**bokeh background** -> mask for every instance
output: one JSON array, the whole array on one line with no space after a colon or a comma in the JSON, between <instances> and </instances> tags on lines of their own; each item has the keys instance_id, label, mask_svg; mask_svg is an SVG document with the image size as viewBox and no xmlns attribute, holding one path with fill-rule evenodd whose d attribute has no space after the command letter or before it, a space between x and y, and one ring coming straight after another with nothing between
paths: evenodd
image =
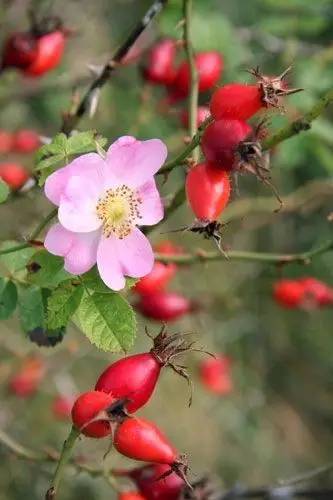
<instances>
[{"instance_id":1,"label":"bokeh background","mask_svg":"<svg viewBox=\"0 0 333 500\"><path fill-rule=\"evenodd\" d=\"M307 267L296 264L281 268L262 263L225 261L180 269L170 288L201 302L204 307L195 315L190 315L170 327L171 331L195 331L200 344L210 351L224 353L232 358L233 392L225 397L213 396L201 386L197 376L200 354L188 356L186 360L195 383L193 407L187 408L187 385L166 369L151 403L139 413L155 420L188 457L194 474L213 474L225 488L239 482L249 485L270 484L331 460L333 441L333 352L332 309L307 312L282 310L272 299L272 285L277 278L311 275L333 284L331 252L318 257ZM268 74L279 74L292 63L291 83L306 90L289 98L285 116L271 116L272 130L306 110L333 84L333 6L331 0L308 1L304 0L195 0L192 26L196 50L217 49L223 54L225 65L222 82L250 80L245 70L258 65ZM333 233L326 216L332 211L333 129L331 109L316 121L310 131L284 143L275 150L272 160L273 180L287 205L279 214L274 213L275 202L271 192L252 178L240 178L240 190L225 213L225 220L231 220L224 237L225 246L234 249L280 252L298 252L319 244ZM16 319L0 324L0 379L1 389L0 426L21 443L33 449L59 448L69 428L69 423L55 420L51 407L53 397L60 391L77 393L92 387L97 376L109 362L117 357L97 351L75 327L69 329L62 343L54 348L38 348L22 334ZM57 70L38 80L28 80L13 71L0 78L0 126L5 129L32 128L46 136L53 136L60 129L62 112L68 109L74 86L80 92L91 79L88 64L103 64L149 5L150 1L108 0L54 0L53 8L76 33L69 41L63 62ZM171 157L183 148L184 131L179 122L179 107L161 112L159 104L165 93L159 88L144 89L148 100L142 103L143 83L137 63L118 70L103 90L97 114L92 121L85 119L80 123L81 131L92 127L111 140L120 135L131 133L141 138L160 137L168 144ZM52 466L18 459L0 444L0 500L40 499L46 490ZM0 209L1 239L22 238L50 208L40 194L32 192L24 197L18 197ZM8 381L26 355L39 354L46 361L47 371L39 390L32 398L21 400L8 392ZM104 481L68 470L61 492L62 500L115 498L111 488ZM199 247L209 249L214 245L192 234L177 233L163 234L193 221L189 209L184 204L168 221L150 234L154 243L168 238L190 250ZM26 10L29 2L21 0L2 1L0 15L0 37L27 27ZM151 40L163 35L180 38L181 1L172 0L148 35ZM83 439L77 451L100 465L107 443ZM152 332L158 332L159 325L139 318L138 338L133 351L141 351L150 346L142 328L147 324ZM184 179L181 170L173 173L162 189L164 196L172 194ZM114 453L106 460L109 466L131 465ZM10 156L32 169L34 158ZM200 97L202 103L208 103L209 94Z\"/></svg>"}]
</instances>

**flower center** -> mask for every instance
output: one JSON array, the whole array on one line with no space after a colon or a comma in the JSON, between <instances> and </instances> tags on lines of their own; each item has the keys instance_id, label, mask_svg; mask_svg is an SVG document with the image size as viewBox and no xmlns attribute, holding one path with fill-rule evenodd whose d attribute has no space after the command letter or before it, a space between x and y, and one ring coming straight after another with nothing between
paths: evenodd
<instances>
[{"instance_id":1,"label":"flower center","mask_svg":"<svg viewBox=\"0 0 333 500\"><path fill-rule=\"evenodd\" d=\"M121 240L130 234L138 219L141 218L139 210L140 203L142 203L136 192L125 185L122 185L114 189L108 189L103 197L99 199L96 209L97 215L102 221L103 225L103 233L105 237L115 236Z\"/></svg>"}]
</instances>

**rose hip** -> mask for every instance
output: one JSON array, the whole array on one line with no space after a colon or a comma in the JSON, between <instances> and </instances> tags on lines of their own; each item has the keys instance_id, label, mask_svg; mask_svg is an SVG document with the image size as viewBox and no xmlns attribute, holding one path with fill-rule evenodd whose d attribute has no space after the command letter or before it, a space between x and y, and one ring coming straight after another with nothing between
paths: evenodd
<instances>
[{"instance_id":1,"label":"rose hip","mask_svg":"<svg viewBox=\"0 0 333 500\"><path fill-rule=\"evenodd\" d=\"M230 370L231 361L227 356L220 355L215 358L208 358L202 361L200 365L200 377L201 381L206 388L210 391L216 394L221 395L227 395L232 391L233 387Z\"/></svg>"},{"instance_id":2,"label":"rose hip","mask_svg":"<svg viewBox=\"0 0 333 500\"><path fill-rule=\"evenodd\" d=\"M143 73L144 78L151 83L157 84L170 85L173 83L176 75L176 71L174 63L177 48L176 47L176 41L172 39L164 39L155 44L150 51L148 55L148 61L144 68Z\"/></svg>"},{"instance_id":3,"label":"rose hip","mask_svg":"<svg viewBox=\"0 0 333 500\"><path fill-rule=\"evenodd\" d=\"M140 300L136 304L136 308L146 317L159 321L167 322L176 320L185 315L195 310L195 306L192 301L177 293L161 291L152 294L141 296Z\"/></svg>"},{"instance_id":4,"label":"rose hip","mask_svg":"<svg viewBox=\"0 0 333 500\"><path fill-rule=\"evenodd\" d=\"M29 174L25 168L19 164L15 163L6 163L0 163L0 177L3 181L7 183L10 188L14 191L20 189L25 183L29 178Z\"/></svg>"},{"instance_id":5,"label":"rose hip","mask_svg":"<svg viewBox=\"0 0 333 500\"><path fill-rule=\"evenodd\" d=\"M110 435L112 432L111 424L105 411L116 401L112 395L104 392L91 391L81 394L74 403L71 413L73 423L78 430L86 436L94 438L101 438Z\"/></svg>"}]
</instances>

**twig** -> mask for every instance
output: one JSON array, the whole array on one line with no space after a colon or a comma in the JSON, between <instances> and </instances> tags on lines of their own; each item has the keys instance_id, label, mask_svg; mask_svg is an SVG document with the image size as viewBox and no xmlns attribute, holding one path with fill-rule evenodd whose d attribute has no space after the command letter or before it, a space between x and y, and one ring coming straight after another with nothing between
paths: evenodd
<instances>
[{"instance_id":1,"label":"twig","mask_svg":"<svg viewBox=\"0 0 333 500\"><path fill-rule=\"evenodd\" d=\"M80 434L80 431L73 426L68 436L64 442L63 446L57 466L49 489L47 490L45 498L47 500L54 500L56 497L60 482L65 468L70 460L74 445Z\"/></svg>"},{"instance_id":2,"label":"twig","mask_svg":"<svg viewBox=\"0 0 333 500\"><path fill-rule=\"evenodd\" d=\"M227 252L228 260L234 260L255 261L279 264L287 264L292 263L309 264L314 257L327 252L333 250L333 238L322 245L312 250L301 253L291 254L266 253L262 252L252 252L232 250ZM172 262L181 265L185 265L209 261L221 260L224 256L219 252L208 252L199 250L195 253L168 255L155 253L155 259L161 262L168 263Z\"/></svg>"},{"instance_id":3,"label":"twig","mask_svg":"<svg viewBox=\"0 0 333 500\"><path fill-rule=\"evenodd\" d=\"M184 44L187 56L187 59L190 71L190 89L188 101L189 131L190 139L195 136L197 129L197 113L199 89L198 86L198 73L195 62L195 56L192 43L191 31L192 27L191 25L192 9L192 0L183 0L184 29L183 36ZM199 160L196 147L193 151L193 157L194 161Z\"/></svg>"},{"instance_id":4,"label":"twig","mask_svg":"<svg viewBox=\"0 0 333 500\"><path fill-rule=\"evenodd\" d=\"M332 472L333 468L333 462L332 462L322 466L300 474L290 479L282 480L279 481L279 484L283 486L289 486L297 484L311 480L316 477Z\"/></svg>"},{"instance_id":5,"label":"twig","mask_svg":"<svg viewBox=\"0 0 333 500\"><path fill-rule=\"evenodd\" d=\"M236 486L236 487L221 495L216 497L216 500L235 500L247 498L250 499L264 499L262 500L276 499L307 498L313 500L331 500L333 497L333 488L309 489L298 489L290 487L266 487L250 489L247 489L241 486Z\"/></svg>"},{"instance_id":6,"label":"twig","mask_svg":"<svg viewBox=\"0 0 333 500\"><path fill-rule=\"evenodd\" d=\"M19 244L12 247L6 249L0 250L0 255L3 255L15 252L29 247L33 244L30 242L36 239L42 231L48 224L57 214L58 209L56 208L51 211L40 223L27 239L26 243Z\"/></svg>"},{"instance_id":7,"label":"twig","mask_svg":"<svg viewBox=\"0 0 333 500\"><path fill-rule=\"evenodd\" d=\"M76 126L82 117L89 111L91 102L92 100L109 79L114 71L128 53L131 48L140 35L144 31L154 18L162 9L166 5L168 0L155 0L142 18L134 28L125 41L117 50L111 59L106 64L100 74L92 83L78 105L75 111L64 116L62 128L62 132L69 134Z\"/></svg>"},{"instance_id":8,"label":"twig","mask_svg":"<svg viewBox=\"0 0 333 500\"><path fill-rule=\"evenodd\" d=\"M270 137L263 141L262 145L264 150L270 149L285 140L303 131L308 131L311 127L311 123L322 114L322 113L333 100L333 89L331 89L319 99L319 101L306 113L301 117L295 120L286 126L281 128Z\"/></svg>"}]
</instances>

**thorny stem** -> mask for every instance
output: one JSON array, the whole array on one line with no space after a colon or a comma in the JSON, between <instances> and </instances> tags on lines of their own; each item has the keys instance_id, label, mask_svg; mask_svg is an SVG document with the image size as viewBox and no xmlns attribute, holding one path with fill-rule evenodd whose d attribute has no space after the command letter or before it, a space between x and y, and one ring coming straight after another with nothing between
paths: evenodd
<instances>
[{"instance_id":1,"label":"thorny stem","mask_svg":"<svg viewBox=\"0 0 333 500\"><path fill-rule=\"evenodd\" d=\"M27 248L31 246L31 241L35 240L40 234L42 231L48 224L57 214L58 209L53 209L46 217L42 219L42 220L36 228L30 235L27 239L26 243L19 244L12 247L6 249L0 250L0 255L3 255L11 253Z\"/></svg>"},{"instance_id":2,"label":"thorny stem","mask_svg":"<svg viewBox=\"0 0 333 500\"><path fill-rule=\"evenodd\" d=\"M73 426L68 436L64 442L60 457L52 480L50 487L47 492L45 498L47 500L55 500L57 492L64 470L68 463L71 457L72 451L76 441L80 434L80 431Z\"/></svg>"},{"instance_id":3,"label":"thorny stem","mask_svg":"<svg viewBox=\"0 0 333 500\"><path fill-rule=\"evenodd\" d=\"M195 56L192 43L191 30L192 0L183 0L184 29L183 36L184 44L190 71L190 90L188 102L189 128L189 134L192 139L195 135L197 130L197 113L199 89L198 88L198 73L195 62ZM193 151L193 157L194 161L198 161L198 151L195 147Z\"/></svg>"},{"instance_id":4,"label":"thorny stem","mask_svg":"<svg viewBox=\"0 0 333 500\"><path fill-rule=\"evenodd\" d=\"M265 253L263 252L229 251L227 253L228 260L258 261L279 264L286 264L293 263L308 264L315 257L326 252L333 250L333 238L315 249L301 253L291 254ZM222 256L221 252L208 252L199 250L195 253L189 254L168 255L155 253L155 259L161 262L168 263L172 262L180 265L184 265L208 261L220 260Z\"/></svg>"},{"instance_id":5,"label":"thorny stem","mask_svg":"<svg viewBox=\"0 0 333 500\"><path fill-rule=\"evenodd\" d=\"M97 78L93 81L76 108L75 111L64 116L62 128L62 132L68 135L76 126L82 117L89 111L92 100L96 98L96 94L98 94L101 89L108 81L114 71L128 53L131 48L141 34L147 27L153 19L162 9L166 5L168 0L155 0L142 18L133 29L122 45L118 48L113 56L106 64Z\"/></svg>"}]
</instances>

